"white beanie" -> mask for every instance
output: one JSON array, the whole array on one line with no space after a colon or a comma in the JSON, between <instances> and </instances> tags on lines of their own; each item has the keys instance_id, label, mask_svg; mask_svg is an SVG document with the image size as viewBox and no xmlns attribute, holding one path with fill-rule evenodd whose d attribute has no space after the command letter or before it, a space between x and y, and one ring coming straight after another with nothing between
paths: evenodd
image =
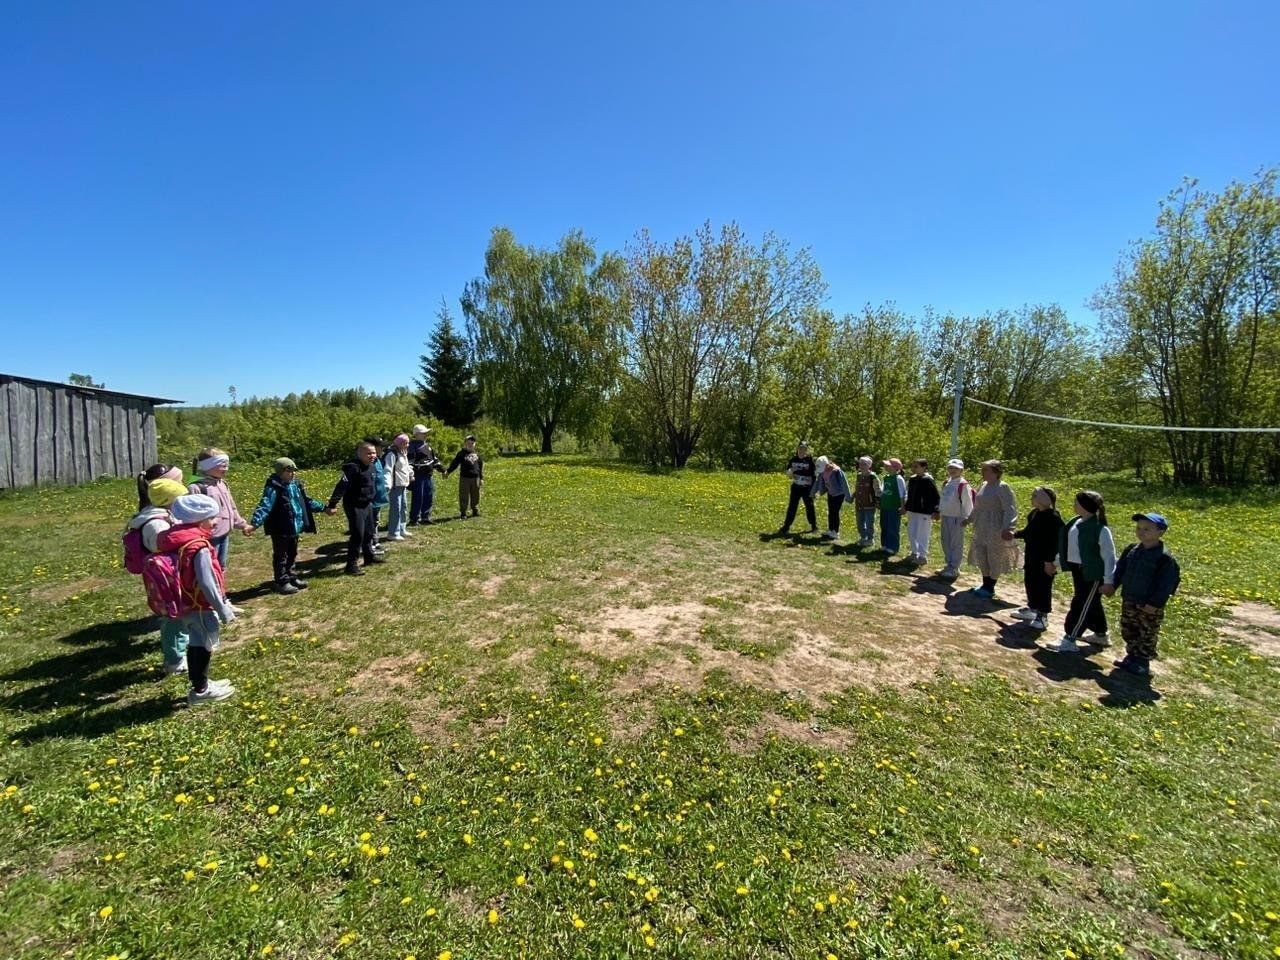
<instances>
[{"instance_id":1,"label":"white beanie","mask_svg":"<svg viewBox=\"0 0 1280 960\"><path fill-rule=\"evenodd\" d=\"M180 524L196 523L206 520L215 518L220 514L220 508L218 502L210 496L199 494L189 494L178 498L172 503L169 509L172 518Z\"/></svg>"}]
</instances>

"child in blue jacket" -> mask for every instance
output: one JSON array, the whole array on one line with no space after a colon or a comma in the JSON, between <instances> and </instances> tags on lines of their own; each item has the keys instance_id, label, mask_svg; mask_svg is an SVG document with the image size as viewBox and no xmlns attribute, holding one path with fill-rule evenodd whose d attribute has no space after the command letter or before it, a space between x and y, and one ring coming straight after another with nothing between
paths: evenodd
<instances>
[{"instance_id":1,"label":"child in blue jacket","mask_svg":"<svg viewBox=\"0 0 1280 960\"><path fill-rule=\"evenodd\" d=\"M1176 560L1168 550L1162 539L1168 528L1168 520L1158 512L1133 514L1137 543L1126 547L1116 562L1113 584L1104 586L1102 592L1109 597L1119 589L1122 597L1121 630L1126 647L1126 655L1114 663L1115 667L1141 677L1150 677L1150 661L1156 657L1159 632L1167 603L1180 585L1180 569Z\"/></svg>"},{"instance_id":2,"label":"child in blue jacket","mask_svg":"<svg viewBox=\"0 0 1280 960\"><path fill-rule=\"evenodd\" d=\"M314 513L326 509L323 502L309 498L301 481L296 478L297 469L294 460L282 456L273 462L274 472L266 481L261 499L251 518L251 532L262 526L271 537L273 549L273 573L276 592L287 595L294 594L307 587L307 582L299 577L295 567L299 536L303 533L314 533L316 529Z\"/></svg>"}]
</instances>

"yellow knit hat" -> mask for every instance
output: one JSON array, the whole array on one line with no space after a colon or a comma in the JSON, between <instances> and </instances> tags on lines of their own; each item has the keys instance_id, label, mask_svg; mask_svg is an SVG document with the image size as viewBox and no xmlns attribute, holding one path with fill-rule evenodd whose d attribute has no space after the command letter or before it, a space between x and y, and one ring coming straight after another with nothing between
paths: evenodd
<instances>
[{"instance_id":1,"label":"yellow knit hat","mask_svg":"<svg viewBox=\"0 0 1280 960\"><path fill-rule=\"evenodd\" d=\"M163 508L168 508L177 498L187 494L187 488L180 482L162 477L152 481L148 485L147 490L148 498L152 505Z\"/></svg>"}]
</instances>

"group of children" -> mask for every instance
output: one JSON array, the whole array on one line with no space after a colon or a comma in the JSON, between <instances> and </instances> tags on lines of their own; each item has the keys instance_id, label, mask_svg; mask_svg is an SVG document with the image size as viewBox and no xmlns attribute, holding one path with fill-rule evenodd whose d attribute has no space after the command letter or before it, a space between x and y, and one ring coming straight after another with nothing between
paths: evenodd
<instances>
[{"instance_id":1,"label":"group of children","mask_svg":"<svg viewBox=\"0 0 1280 960\"><path fill-rule=\"evenodd\" d=\"M412 536L407 526L431 524L435 473L460 472L460 518L477 517L484 467L473 436L468 436L449 467L445 468L426 439L431 429L421 424L414 426L415 440L400 433L388 447L377 437L366 438L345 465L328 503L310 498L298 476L296 462L285 456L275 460L258 505L248 521L240 514L225 478L230 466L229 454L217 448L204 448L194 461L196 480L184 484L182 468L158 463L137 476L138 510L128 523L123 538L125 568L142 576L150 608L162 617L161 644L165 674L188 673L190 706L227 699L236 691L230 682L209 679L208 667L219 642L220 625L232 623L241 611L228 600L224 578L232 529L251 536L261 528L271 537L273 581L276 592L290 596L309 586L296 569L299 536L316 531L315 514L334 514L341 503L349 524L345 573L362 576L361 557L365 564L385 562L377 534L380 508L389 505L388 540L400 541Z\"/></svg>"},{"instance_id":2,"label":"group of children","mask_svg":"<svg viewBox=\"0 0 1280 960\"><path fill-rule=\"evenodd\" d=\"M1004 464L992 459L981 464L982 482L975 490L966 478L963 459L948 460L946 481L940 488L928 471L927 459L913 460L907 478L900 458L883 460L884 476L876 474L872 457L861 457L852 483L830 457L812 457L807 443L801 442L784 470L791 482L788 506L780 534L789 533L800 503L804 502L810 533L817 533L815 496L827 495L828 520L823 539L839 539L841 510L846 501L855 504L860 549L873 546L877 516L880 524L880 550L889 558L901 552L901 518L907 517L908 563L918 567L927 562L933 523L940 522L944 567L937 575L943 580L957 580L964 557L965 528L972 528L967 561L979 569L983 581L968 592L977 599L993 600L998 579L1022 566L1027 604L1012 615L1037 632L1047 630L1055 576L1064 570L1072 575L1073 594L1062 638L1049 649L1062 653L1080 653L1083 631L1091 631L1087 643L1096 648L1109 647L1108 625L1102 597L1122 593L1121 630L1127 651L1114 667L1141 677L1149 677L1165 606L1180 584L1180 568L1162 540L1169 527L1166 517L1154 512L1133 514L1136 541L1117 556L1101 493L1078 491L1073 504L1074 517L1065 522L1058 512L1055 491L1042 485L1031 492L1031 509L1021 528L1013 489L1003 481Z\"/></svg>"}]
</instances>

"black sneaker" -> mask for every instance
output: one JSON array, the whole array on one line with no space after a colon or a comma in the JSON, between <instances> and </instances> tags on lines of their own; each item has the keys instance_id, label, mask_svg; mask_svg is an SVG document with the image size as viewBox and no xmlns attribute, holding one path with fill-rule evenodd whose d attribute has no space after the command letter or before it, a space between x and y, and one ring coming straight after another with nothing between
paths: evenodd
<instances>
[{"instance_id":1,"label":"black sneaker","mask_svg":"<svg viewBox=\"0 0 1280 960\"><path fill-rule=\"evenodd\" d=\"M349 576L361 576L365 575L365 571L360 567L352 565L349 565L344 568L344 573Z\"/></svg>"},{"instance_id":2,"label":"black sneaker","mask_svg":"<svg viewBox=\"0 0 1280 960\"><path fill-rule=\"evenodd\" d=\"M424 519L420 521L421 525L432 525L434 521L428 518L424 518Z\"/></svg>"},{"instance_id":3,"label":"black sneaker","mask_svg":"<svg viewBox=\"0 0 1280 960\"><path fill-rule=\"evenodd\" d=\"M1150 677L1151 673L1150 668L1147 662L1133 658L1127 657L1115 663L1116 668L1142 678Z\"/></svg>"},{"instance_id":4,"label":"black sneaker","mask_svg":"<svg viewBox=\"0 0 1280 960\"><path fill-rule=\"evenodd\" d=\"M468 518L466 513L464 512L460 514L459 519L461 520L465 520Z\"/></svg>"},{"instance_id":5,"label":"black sneaker","mask_svg":"<svg viewBox=\"0 0 1280 960\"><path fill-rule=\"evenodd\" d=\"M378 554L373 555L365 558L365 565L386 563L388 561L385 557Z\"/></svg>"},{"instance_id":6,"label":"black sneaker","mask_svg":"<svg viewBox=\"0 0 1280 960\"><path fill-rule=\"evenodd\" d=\"M473 510L471 513L471 517L473 518L477 518L481 515L480 514L478 510Z\"/></svg>"},{"instance_id":7,"label":"black sneaker","mask_svg":"<svg viewBox=\"0 0 1280 960\"><path fill-rule=\"evenodd\" d=\"M280 594L285 595L291 595L299 592L299 588L290 581L282 581L275 584L275 591Z\"/></svg>"},{"instance_id":8,"label":"black sneaker","mask_svg":"<svg viewBox=\"0 0 1280 960\"><path fill-rule=\"evenodd\" d=\"M308 585L307 581L295 575L290 580L291 584L300 590L307 589Z\"/></svg>"}]
</instances>

